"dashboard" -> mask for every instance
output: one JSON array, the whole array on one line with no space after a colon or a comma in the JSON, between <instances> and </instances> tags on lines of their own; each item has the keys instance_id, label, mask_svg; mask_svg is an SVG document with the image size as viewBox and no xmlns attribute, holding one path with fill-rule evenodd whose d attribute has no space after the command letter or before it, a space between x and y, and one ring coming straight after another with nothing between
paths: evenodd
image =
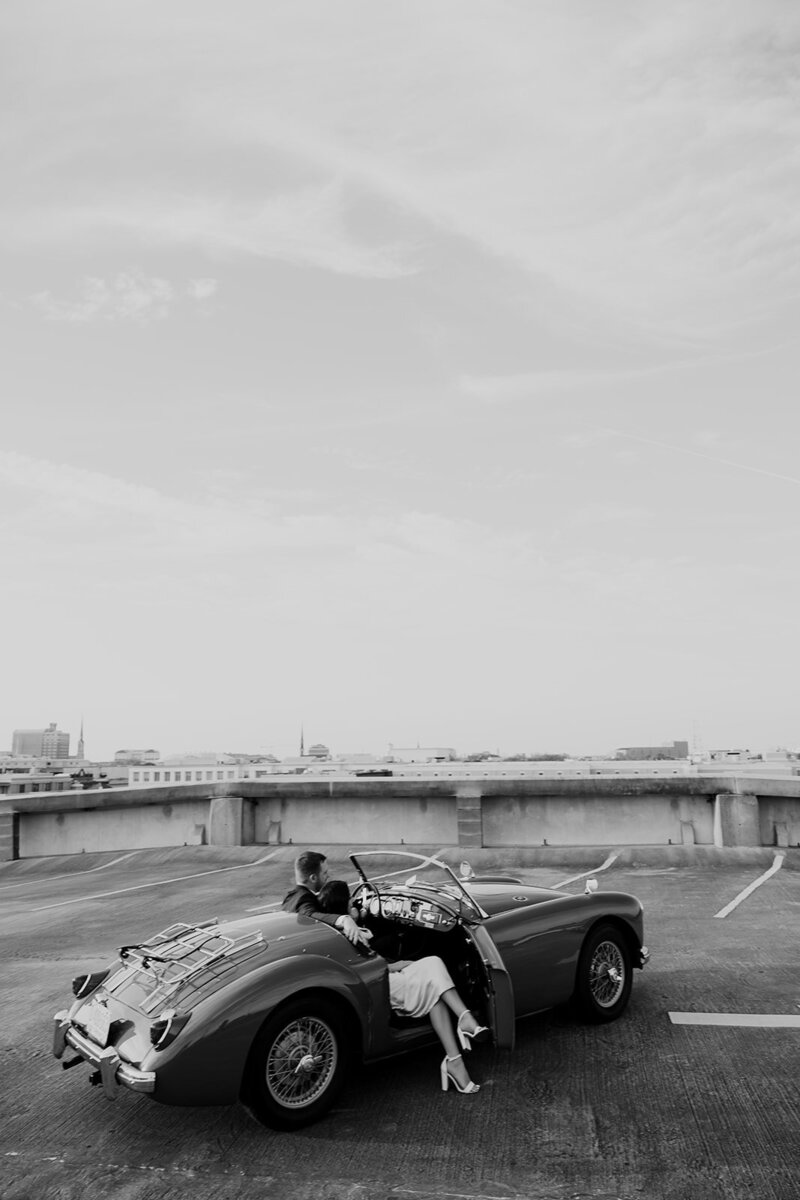
<instances>
[{"instance_id":1,"label":"dashboard","mask_svg":"<svg viewBox=\"0 0 800 1200\"><path fill-rule=\"evenodd\" d=\"M382 894L374 893L366 898L365 911L371 915L402 923L443 932L453 929L456 925L456 917L431 901L414 896L394 893Z\"/></svg>"}]
</instances>

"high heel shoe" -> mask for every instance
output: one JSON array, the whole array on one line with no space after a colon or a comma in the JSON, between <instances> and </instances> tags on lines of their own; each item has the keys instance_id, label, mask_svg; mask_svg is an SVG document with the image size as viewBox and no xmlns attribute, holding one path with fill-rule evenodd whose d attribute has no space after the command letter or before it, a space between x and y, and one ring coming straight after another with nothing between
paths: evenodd
<instances>
[{"instance_id":1,"label":"high heel shoe","mask_svg":"<svg viewBox=\"0 0 800 1200\"><path fill-rule=\"evenodd\" d=\"M449 1072L448 1063L459 1059L463 1056L459 1055L450 1057L446 1056L442 1062L441 1067L441 1085L443 1091L447 1091L450 1083L452 1082L455 1088L462 1094L469 1094L474 1093L480 1090L480 1086L470 1079L466 1085L461 1086L456 1078Z\"/></svg>"},{"instance_id":2,"label":"high heel shoe","mask_svg":"<svg viewBox=\"0 0 800 1200\"><path fill-rule=\"evenodd\" d=\"M466 1051L471 1049L471 1042L482 1042L486 1041L489 1035L489 1027L478 1025L474 1031L470 1031L463 1029L461 1023L464 1017L472 1015L469 1010L465 1010L458 1018L457 1027L457 1035L462 1049Z\"/></svg>"}]
</instances>

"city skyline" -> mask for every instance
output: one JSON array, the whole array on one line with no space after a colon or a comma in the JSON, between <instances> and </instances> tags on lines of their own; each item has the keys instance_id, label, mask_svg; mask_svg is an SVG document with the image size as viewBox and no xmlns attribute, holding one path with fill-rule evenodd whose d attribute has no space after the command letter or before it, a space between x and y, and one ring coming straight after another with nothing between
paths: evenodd
<instances>
[{"instance_id":1,"label":"city skyline","mask_svg":"<svg viewBox=\"0 0 800 1200\"><path fill-rule=\"evenodd\" d=\"M651 751L659 747L674 753L666 757L681 757L683 746L689 756L744 752L756 755L774 752L799 753L800 744L782 745L774 742L733 745L704 745L695 730L693 739L672 738L650 743L625 743L623 738L602 749L588 750L582 746L506 745L489 745L486 741L467 746L454 745L441 739L437 741L401 743L395 740L382 747L355 745L344 747L329 744L325 739L305 739L302 726L295 745L274 743L258 746L212 744L177 748L171 744L165 749L150 744L151 761L187 759L212 755L249 755L292 759L305 756L311 758L315 757L314 751L323 749L333 758L372 756L378 759L390 758L395 750L399 753L415 749L446 749L453 752L457 760L484 753L501 757L549 755L571 759L612 757L635 748ZM83 755L78 751L84 744L82 719L78 747L72 754L51 756L98 762L111 762L116 756L125 752L126 747L118 744L112 752ZM48 733L43 729L13 730L11 751L0 750L0 756L21 757L25 752L14 750L17 734ZM143 754L143 749L128 743L128 754ZM59 731L70 743L70 731ZM50 729L55 730L55 723L51 723Z\"/></svg>"},{"instance_id":2,"label":"city skyline","mask_svg":"<svg viewBox=\"0 0 800 1200\"><path fill-rule=\"evenodd\" d=\"M35 726L54 713L74 732L85 713L87 753L102 760L127 743L178 753L211 745L290 750L300 729L331 746L381 752L391 743L555 752L699 738L705 746L797 746L795 616L800 589L797 502L800 114L794 94L800 14L787 0L637 6L411 3L388 11L360 0L259 4L144 0L123 10L90 0L32 6L13 0L0 13L15 98L0 151L9 185L0 198L0 305L7 383L0 454L0 605L6 634L0 728Z\"/></svg>"}]
</instances>

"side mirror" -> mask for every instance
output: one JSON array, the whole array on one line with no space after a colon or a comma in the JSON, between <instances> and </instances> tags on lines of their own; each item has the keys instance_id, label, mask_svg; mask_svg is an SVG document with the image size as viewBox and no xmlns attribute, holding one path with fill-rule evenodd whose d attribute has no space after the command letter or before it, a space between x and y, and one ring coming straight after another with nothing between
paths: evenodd
<instances>
[{"instance_id":1,"label":"side mirror","mask_svg":"<svg viewBox=\"0 0 800 1200\"><path fill-rule=\"evenodd\" d=\"M460 879L465 881L474 877L475 873L469 862L465 860L461 862L459 870Z\"/></svg>"},{"instance_id":2,"label":"side mirror","mask_svg":"<svg viewBox=\"0 0 800 1200\"><path fill-rule=\"evenodd\" d=\"M598 890L598 883L595 878L591 878L586 881L584 892L587 896L588 895L592 894Z\"/></svg>"}]
</instances>

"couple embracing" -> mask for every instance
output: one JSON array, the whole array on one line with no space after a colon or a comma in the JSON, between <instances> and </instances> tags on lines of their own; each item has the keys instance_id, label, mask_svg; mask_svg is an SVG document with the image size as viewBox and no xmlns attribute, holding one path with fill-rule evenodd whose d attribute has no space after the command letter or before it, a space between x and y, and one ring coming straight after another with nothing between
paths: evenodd
<instances>
[{"instance_id":1,"label":"couple embracing","mask_svg":"<svg viewBox=\"0 0 800 1200\"><path fill-rule=\"evenodd\" d=\"M485 1040L489 1034L463 1002L443 961L435 956L428 956L415 961L386 959L391 1008L404 1016L417 1017L428 1016L445 1052L440 1071L442 1089L447 1090L451 1082L460 1093L473 1094L480 1087L472 1081L460 1051L470 1049L472 1042ZM282 904L283 910L315 918L337 928L354 944L370 944L371 932L359 924L351 907L349 888L343 880L330 880L325 855L315 851L305 851L294 861L296 886L286 895ZM457 1020L454 1028L451 1012Z\"/></svg>"}]
</instances>

